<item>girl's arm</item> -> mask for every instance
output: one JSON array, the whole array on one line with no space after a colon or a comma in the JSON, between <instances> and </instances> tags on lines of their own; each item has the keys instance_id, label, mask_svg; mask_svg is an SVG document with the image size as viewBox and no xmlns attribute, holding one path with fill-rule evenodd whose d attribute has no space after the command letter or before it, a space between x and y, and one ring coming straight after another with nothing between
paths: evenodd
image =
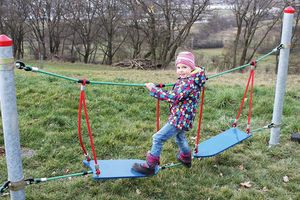
<instances>
[{"instance_id":1,"label":"girl's arm","mask_svg":"<svg viewBox=\"0 0 300 200\"><path fill-rule=\"evenodd\" d=\"M190 93L194 86L194 85L191 81L187 80L187 82L174 90L170 91L165 91L160 88L156 87L152 87L150 91L150 95L160 100L164 100L172 103L180 101L182 99L187 97Z\"/></svg>"}]
</instances>

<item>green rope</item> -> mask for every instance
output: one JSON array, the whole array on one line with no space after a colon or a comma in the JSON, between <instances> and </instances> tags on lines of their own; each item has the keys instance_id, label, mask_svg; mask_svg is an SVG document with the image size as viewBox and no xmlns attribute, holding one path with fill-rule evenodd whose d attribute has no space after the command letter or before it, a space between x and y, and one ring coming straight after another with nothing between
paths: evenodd
<instances>
[{"instance_id":1,"label":"green rope","mask_svg":"<svg viewBox=\"0 0 300 200\"><path fill-rule=\"evenodd\" d=\"M28 69L25 71L30 71L47 75L52 76L59 78L66 79L64 80L69 80L75 82L79 82L80 80L81 79L77 79L64 76L54 73L41 70L37 68L30 66L27 65L26 68ZM88 82L91 84L100 85L110 85L127 86L140 86L144 87L145 85L145 84L127 83L108 82L93 81ZM174 84L165 84L165 86L171 86Z\"/></svg>"},{"instance_id":2,"label":"green rope","mask_svg":"<svg viewBox=\"0 0 300 200\"><path fill-rule=\"evenodd\" d=\"M241 69L242 69L246 67L250 66L249 62L248 64L243 65L229 70L219 73L218 73L214 75L208 76L208 79L210 79L221 76L228 73Z\"/></svg>"},{"instance_id":3,"label":"green rope","mask_svg":"<svg viewBox=\"0 0 300 200\"><path fill-rule=\"evenodd\" d=\"M72 81L77 82L80 80L78 79L68 77L53 73L44 71L39 69L36 69L31 67L31 68L33 72L37 72L39 73L48 75L53 76L58 78L62 78L63 79Z\"/></svg>"},{"instance_id":4,"label":"green rope","mask_svg":"<svg viewBox=\"0 0 300 200\"><path fill-rule=\"evenodd\" d=\"M267 129L269 128L267 127L260 127L262 128L258 128L254 130L250 131L251 134L257 132Z\"/></svg>"},{"instance_id":5,"label":"green rope","mask_svg":"<svg viewBox=\"0 0 300 200\"><path fill-rule=\"evenodd\" d=\"M160 170L169 169L170 168L177 167L182 165L182 163L170 163L172 164L167 164L162 166L161 168L160 166Z\"/></svg>"},{"instance_id":6,"label":"green rope","mask_svg":"<svg viewBox=\"0 0 300 200\"><path fill-rule=\"evenodd\" d=\"M258 58L256 61L259 62L267 57L273 53L277 51L277 48L279 48L280 47L280 45L276 48L271 51L270 52ZM275 50L276 49L276 50Z\"/></svg>"},{"instance_id":7,"label":"green rope","mask_svg":"<svg viewBox=\"0 0 300 200\"><path fill-rule=\"evenodd\" d=\"M65 175L52 177L46 178L36 178L30 181L31 180L29 180L31 184L33 183L37 184L38 183L51 181L55 180L68 178L70 177L74 177L83 176L88 174L92 174L94 172L92 171L85 171L83 172L76 173Z\"/></svg>"},{"instance_id":8,"label":"green rope","mask_svg":"<svg viewBox=\"0 0 300 200\"><path fill-rule=\"evenodd\" d=\"M219 73L218 73L214 75L208 76L208 80L209 79L221 76L228 73L238 70L242 69L246 67L251 66L251 64L249 63L229 70ZM278 46L268 53L260 57L256 60L257 63L263 60L267 57L271 55L272 54L277 51L277 50L282 48L282 45L278 45Z\"/></svg>"},{"instance_id":9,"label":"green rope","mask_svg":"<svg viewBox=\"0 0 300 200\"><path fill-rule=\"evenodd\" d=\"M94 81L90 81L90 84L101 85L101 84L104 85L110 85L125 86L140 86L144 87L145 85L145 83L141 84L131 83L124 83L108 82L104 82ZM173 86L173 84L165 84L165 86Z\"/></svg>"},{"instance_id":10,"label":"green rope","mask_svg":"<svg viewBox=\"0 0 300 200\"><path fill-rule=\"evenodd\" d=\"M48 75L63 79L68 80L75 82L79 82L80 80L81 79L77 79L68 77L53 73L44 71L34 67L28 66L24 66L24 67L20 69L25 69L25 71L30 71ZM145 83L141 84L131 83L124 83L110 82L90 81L89 82L90 84L101 85L108 85L127 86L140 86L144 87L145 85ZM242 69L251 65L250 63L244 65L236 67L226 71L209 76L208 75L208 79L209 79L221 76L234 71ZM278 46L268 53L260 57L256 60L257 63L264 59L270 55L280 49L284 47L282 45L278 45ZM165 86L173 86L173 84L165 84Z\"/></svg>"}]
</instances>

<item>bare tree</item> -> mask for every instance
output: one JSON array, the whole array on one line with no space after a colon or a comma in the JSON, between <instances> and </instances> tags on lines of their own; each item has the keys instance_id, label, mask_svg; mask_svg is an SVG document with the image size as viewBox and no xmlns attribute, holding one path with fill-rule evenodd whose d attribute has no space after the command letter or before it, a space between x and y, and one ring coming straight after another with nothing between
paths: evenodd
<instances>
[{"instance_id":1,"label":"bare tree","mask_svg":"<svg viewBox=\"0 0 300 200\"><path fill-rule=\"evenodd\" d=\"M99 7L99 3L97 0L91 1L74 0L67 3L66 9L68 13L65 18L69 25L72 29L73 40L76 50L83 58L84 63L88 63L93 53L97 48L95 45L95 42L100 32L101 28L99 21L98 11Z\"/></svg>"},{"instance_id":2,"label":"bare tree","mask_svg":"<svg viewBox=\"0 0 300 200\"><path fill-rule=\"evenodd\" d=\"M46 0L45 3L45 11L47 22L48 40L50 53L51 55L56 54L58 54L60 45L63 35L65 28L64 18L63 17L65 13L64 14L65 7L63 2L65 1L61 0Z\"/></svg>"},{"instance_id":3,"label":"bare tree","mask_svg":"<svg viewBox=\"0 0 300 200\"><path fill-rule=\"evenodd\" d=\"M296 0L290 3L293 7L294 7L296 11L294 15L294 21L295 21L293 29L292 39L291 48L291 59L290 57L291 63L290 61L291 66L289 70L291 74L292 73L296 73L299 74L300 72L300 66L298 58L298 56L300 48L300 27L299 29L300 23L300 1L298 0Z\"/></svg>"},{"instance_id":4,"label":"bare tree","mask_svg":"<svg viewBox=\"0 0 300 200\"><path fill-rule=\"evenodd\" d=\"M103 28L101 30L101 34L99 34L100 40L100 46L104 54L103 63L110 65L112 64L113 58L115 54L119 49L125 40L127 36L126 32L121 30L125 30L124 25L123 27L124 21L125 13L120 0L101 0L101 2L98 10L99 20Z\"/></svg>"},{"instance_id":5,"label":"bare tree","mask_svg":"<svg viewBox=\"0 0 300 200\"><path fill-rule=\"evenodd\" d=\"M294 6L296 7L297 11L295 13L295 22L294 29L292 37L292 44L291 48L293 52L294 49L296 49L300 47L300 27L299 29L300 23L299 25L300 19L300 1L298 1Z\"/></svg>"},{"instance_id":6,"label":"bare tree","mask_svg":"<svg viewBox=\"0 0 300 200\"><path fill-rule=\"evenodd\" d=\"M14 46L13 50L14 56L18 59L23 58L24 54L24 39L26 31L24 24L27 19L28 15L27 13L28 9L27 5L28 1L26 0L25 1L19 0L11 0L9 1L2 1L3 3L1 6L2 10L1 12L2 16L1 23L5 28L4 32L5 32L11 36L14 42Z\"/></svg>"},{"instance_id":7,"label":"bare tree","mask_svg":"<svg viewBox=\"0 0 300 200\"><path fill-rule=\"evenodd\" d=\"M164 68L169 64L174 57L177 49L186 39L189 33L192 26L196 20L199 20L200 16L204 11L208 5L209 0L199 0L183 1L175 0L177 1L165 0L152 0L146 1L136 0L137 6L140 6L144 10L144 15L141 21L142 30L146 36L149 50L149 52L145 54L145 57L150 57L153 62L160 63L163 68Z\"/></svg>"},{"instance_id":8,"label":"bare tree","mask_svg":"<svg viewBox=\"0 0 300 200\"><path fill-rule=\"evenodd\" d=\"M237 29L235 38L233 46L233 60L232 65L236 66L238 57L239 57L239 65L243 65L245 62L249 62L253 57L260 46L269 33L281 17L279 12L276 9L279 4L279 1L269 0L246 0L248 1L240 0L229 1L233 5L232 10L235 16ZM254 37L259 33L260 37ZM241 52L240 56L238 55L238 51ZM282 6L280 9L282 10Z\"/></svg>"},{"instance_id":9,"label":"bare tree","mask_svg":"<svg viewBox=\"0 0 300 200\"><path fill-rule=\"evenodd\" d=\"M126 22L125 20L126 28L126 33L128 33L128 40L127 42L132 50L131 58L135 59L141 56L142 46L146 38L145 34L143 34L141 24L141 20L143 16L143 11L138 5L135 0L125 0L122 2L127 8L128 14L126 17Z\"/></svg>"},{"instance_id":10,"label":"bare tree","mask_svg":"<svg viewBox=\"0 0 300 200\"><path fill-rule=\"evenodd\" d=\"M4 22L5 16L4 18L5 9L4 4L5 6L4 1L0 1L0 31L2 34L6 32L3 31L5 31L4 26Z\"/></svg>"},{"instance_id":11,"label":"bare tree","mask_svg":"<svg viewBox=\"0 0 300 200\"><path fill-rule=\"evenodd\" d=\"M47 58L47 28L47 20L48 22L47 15L46 6L48 2L47 1L37 0L32 0L28 2L29 14L29 20L27 20L27 25L31 28L32 32L33 33L31 37L28 37L28 40L31 46L31 47L35 52L35 56L40 58L44 60L45 59ZM36 43L37 41L37 45L36 47Z\"/></svg>"}]
</instances>

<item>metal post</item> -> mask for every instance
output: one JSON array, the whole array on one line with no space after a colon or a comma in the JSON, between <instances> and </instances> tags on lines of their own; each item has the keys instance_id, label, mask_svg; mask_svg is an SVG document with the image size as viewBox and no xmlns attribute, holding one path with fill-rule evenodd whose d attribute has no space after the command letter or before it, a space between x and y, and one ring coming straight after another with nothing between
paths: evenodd
<instances>
[{"instance_id":1,"label":"metal post","mask_svg":"<svg viewBox=\"0 0 300 200\"><path fill-rule=\"evenodd\" d=\"M277 125L281 124L281 120L283 111L283 105L285 93L287 76L288 70L288 66L290 50L292 33L293 21L293 17L295 12L294 8L290 6L290 7L285 8L284 13L282 31L281 44L283 44L284 48L280 50L279 63L277 75L275 98L274 105L272 122L276 125ZM280 126L275 126L275 127L271 129L271 133L270 137L269 146L275 145L279 144L280 132Z\"/></svg>"},{"instance_id":2,"label":"metal post","mask_svg":"<svg viewBox=\"0 0 300 200\"><path fill-rule=\"evenodd\" d=\"M21 155L21 151L19 134L18 121L17 107L16 102L16 94L14 76L14 64L12 49L13 41L5 35L0 35L0 94L1 112L3 128L6 159L8 175L8 181L10 181L10 194L12 200L21 200L25 199L25 193L24 189L25 185L23 174Z\"/></svg>"}]
</instances>

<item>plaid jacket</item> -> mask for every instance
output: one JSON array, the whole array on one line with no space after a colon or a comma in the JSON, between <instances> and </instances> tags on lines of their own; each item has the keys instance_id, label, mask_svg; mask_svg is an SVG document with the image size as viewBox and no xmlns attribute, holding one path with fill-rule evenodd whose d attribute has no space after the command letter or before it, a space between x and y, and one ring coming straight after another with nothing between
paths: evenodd
<instances>
[{"instance_id":1,"label":"plaid jacket","mask_svg":"<svg viewBox=\"0 0 300 200\"><path fill-rule=\"evenodd\" d=\"M170 113L168 121L171 125L173 125L177 128L186 131L190 130L192 128L192 124L195 117L196 112L196 108L199 102L201 89L204 85L206 79L205 75L203 71L199 71L186 78L179 78L176 82L172 90L170 91L165 91L160 88L155 87L150 91L150 95L160 100L164 100L170 102Z\"/></svg>"}]
</instances>

